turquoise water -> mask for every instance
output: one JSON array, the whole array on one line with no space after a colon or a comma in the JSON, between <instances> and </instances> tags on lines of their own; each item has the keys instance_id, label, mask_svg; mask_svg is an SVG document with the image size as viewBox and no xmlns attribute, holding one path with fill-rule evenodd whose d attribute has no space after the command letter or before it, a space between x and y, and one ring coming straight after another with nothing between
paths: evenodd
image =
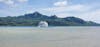
<instances>
[{"instance_id":1,"label":"turquoise water","mask_svg":"<svg viewBox=\"0 0 100 47\"><path fill-rule=\"evenodd\" d=\"M81 27L77 27L73 26L75 27L50 27L46 28L30 27L0 27L0 47L100 47L100 34L99 36L100 32L100 27L92 27L92 26L90 27L86 26L88 27L83 27L79 26Z\"/></svg>"}]
</instances>

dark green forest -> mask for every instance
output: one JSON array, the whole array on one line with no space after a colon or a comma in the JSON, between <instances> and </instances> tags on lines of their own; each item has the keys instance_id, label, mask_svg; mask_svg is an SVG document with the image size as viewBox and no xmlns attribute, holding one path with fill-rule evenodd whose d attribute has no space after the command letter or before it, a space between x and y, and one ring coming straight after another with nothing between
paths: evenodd
<instances>
[{"instance_id":1,"label":"dark green forest","mask_svg":"<svg viewBox=\"0 0 100 47\"><path fill-rule=\"evenodd\" d=\"M100 24L90 21L86 21L82 19L75 17L71 16L71 17L60 18L55 15L50 16L44 15L38 12L34 12L34 13L27 14L19 16L13 16L15 17L10 16L6 17L0 17L0 26L37 26L40 21L47 21L50 27L51 26L99 26Z\"/></svg>"}]
</instances>

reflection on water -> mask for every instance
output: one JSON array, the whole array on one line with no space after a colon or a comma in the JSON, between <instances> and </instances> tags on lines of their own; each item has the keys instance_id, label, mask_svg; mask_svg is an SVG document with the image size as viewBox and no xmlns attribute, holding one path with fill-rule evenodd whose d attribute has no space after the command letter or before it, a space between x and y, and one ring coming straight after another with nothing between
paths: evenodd
<instances>
[{"instance_id":1,"label":"reflection on water","mask_svg":"<svg viewBox=\"0 0 100 47\"><path fill-rule=\"evenodd\" d=\"M100 31L100 27L51 27L45 28L29 27L0 27L0 47L100 47L100 36L99 38Z\"/></svg>"}]
</instances>

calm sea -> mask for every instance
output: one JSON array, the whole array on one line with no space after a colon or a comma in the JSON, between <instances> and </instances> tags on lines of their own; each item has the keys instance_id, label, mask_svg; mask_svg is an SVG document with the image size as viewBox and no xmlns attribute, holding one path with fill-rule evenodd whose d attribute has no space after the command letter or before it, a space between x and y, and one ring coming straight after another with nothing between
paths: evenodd
<instances>
[{"instance_id":1,"label":"calm sea","mask_svg":"<svg viewBox=\"0 0 100 47\"><path fill-rule=\"evenodd\" d=\"M0 47L100 47L100 27L93 26L89 27L88 26L84 27L80 26L79 27L73 26L75 27L50 27L46 28L30 27L0 27Z\"/></svg>"}]
</instances>

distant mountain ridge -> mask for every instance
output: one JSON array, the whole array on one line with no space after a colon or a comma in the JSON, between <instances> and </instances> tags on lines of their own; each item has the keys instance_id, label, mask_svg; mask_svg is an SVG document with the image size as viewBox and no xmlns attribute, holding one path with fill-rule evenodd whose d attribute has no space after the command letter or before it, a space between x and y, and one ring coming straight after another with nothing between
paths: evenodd
<instances>
[{"instance_id":1,"label":"distant mountain ridge","mask_svg":"<svg viewBox=\"0 0 100 47\"><path fill-rule=\"evenodd\" d=\"M27 14L15 17L7 16L9 17L0 17L0 26L37 26L37 24L41 21L47 21L49 24L49 26L99 26L100 24L90 21L86 21L82 19L75 17L70 17L60 18L55 15L51 16L44 15L38 12L34 12L34 13Z\"/></svg>"}]
</instances>

